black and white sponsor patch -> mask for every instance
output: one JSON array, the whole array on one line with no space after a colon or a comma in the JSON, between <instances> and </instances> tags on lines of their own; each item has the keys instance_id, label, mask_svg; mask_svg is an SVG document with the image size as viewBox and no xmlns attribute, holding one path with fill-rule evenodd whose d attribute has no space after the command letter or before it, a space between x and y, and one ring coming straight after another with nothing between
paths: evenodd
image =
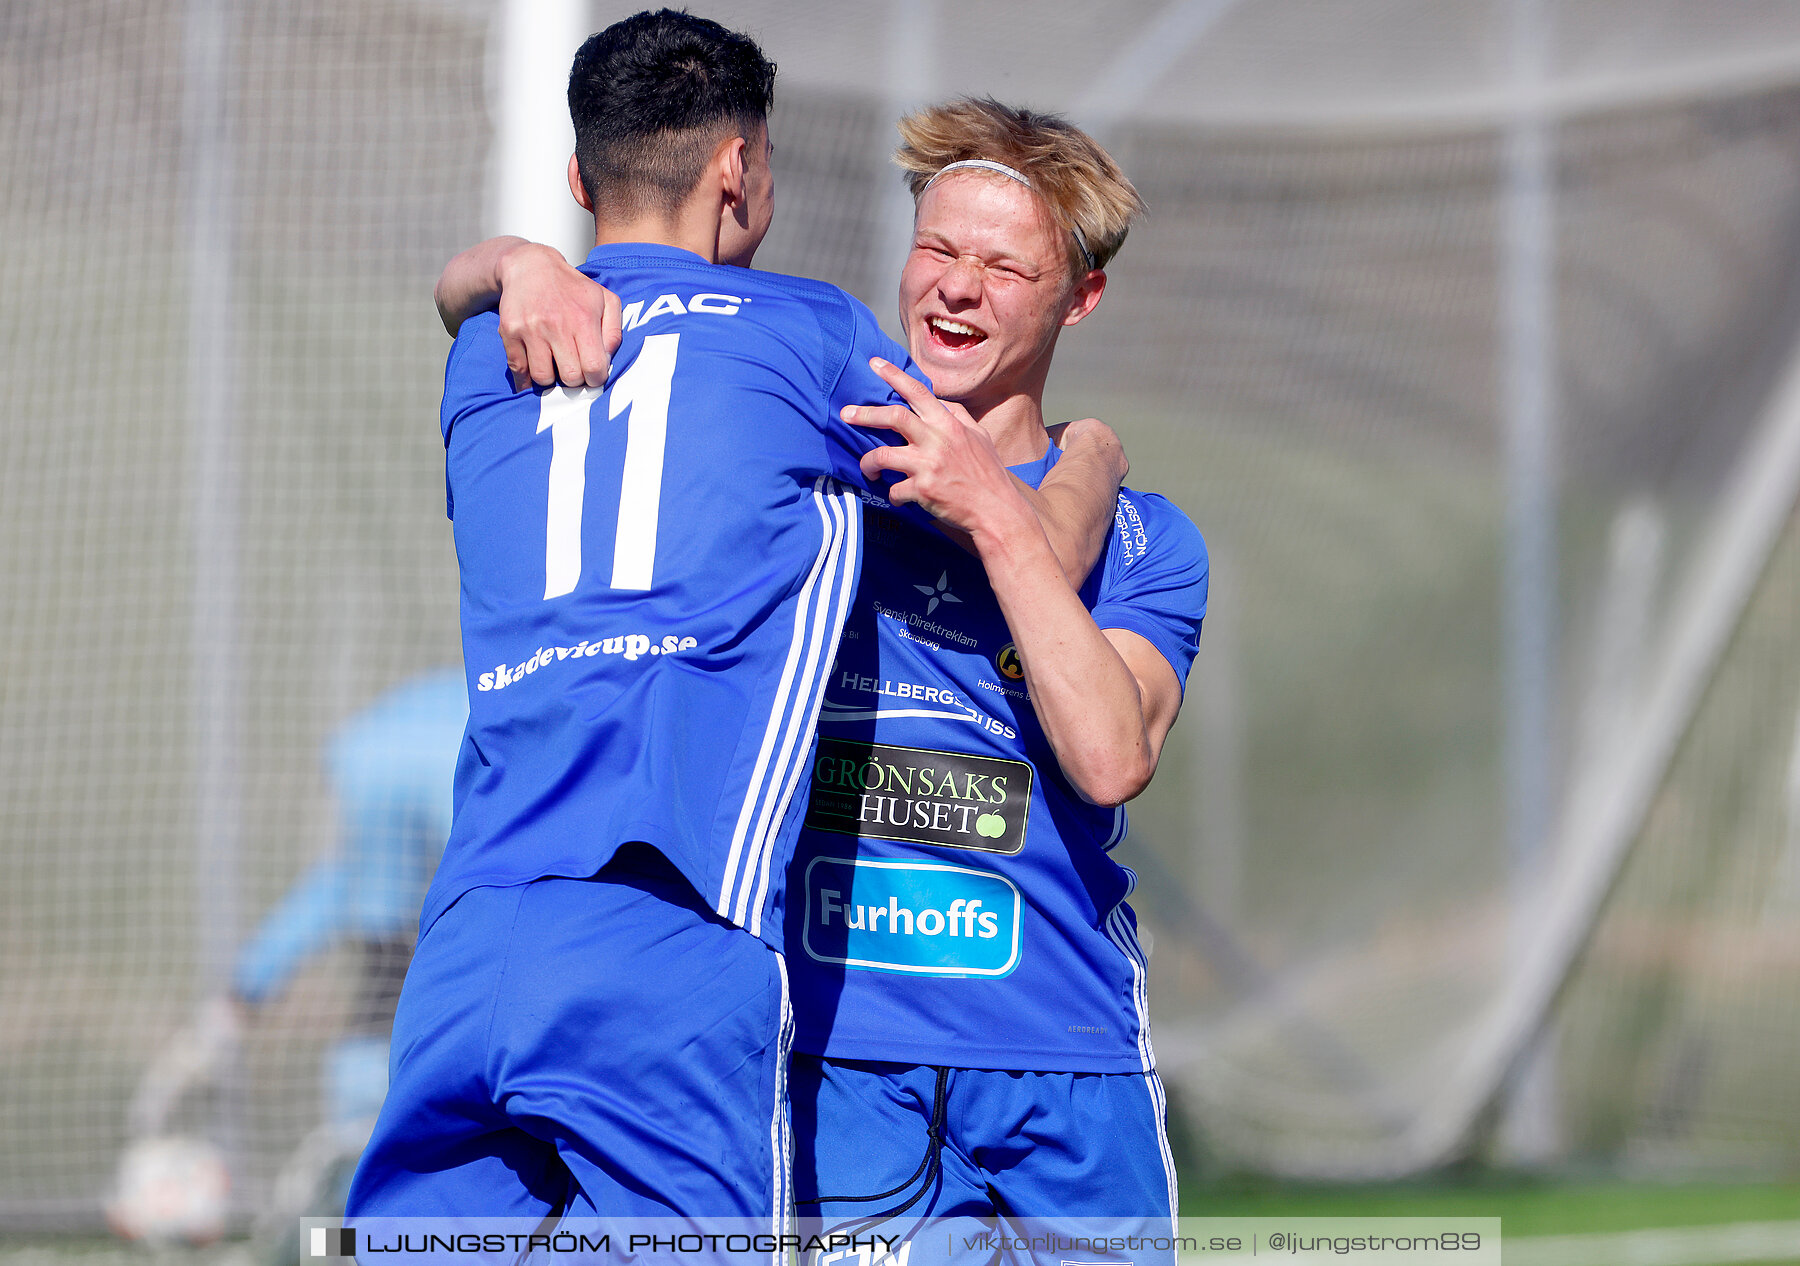
<instances>
[{"instance_id":1,"label":"black and white sponsor patch","mask_svg":"<svg viewBox=\"0 0 1800 1266\"><path fill-rule=\"evenodd\" d=\"M1023 849L1034 771L1026 762L934 750L822 737L813 765L807 827L849 835L1011 855Z\"/></svg>"}]
</instances>

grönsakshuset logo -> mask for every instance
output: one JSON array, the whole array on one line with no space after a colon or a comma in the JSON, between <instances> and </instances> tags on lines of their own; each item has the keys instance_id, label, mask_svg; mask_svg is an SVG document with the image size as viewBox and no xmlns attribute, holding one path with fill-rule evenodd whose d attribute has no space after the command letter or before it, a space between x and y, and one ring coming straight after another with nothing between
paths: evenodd
<instances>
[{"instance_id":1,"label":"gr\u00f6nsakshuset logo","mask_svg":"<svg viewBox=\"0 0 1800 1266\"><path fill-rule=\"evenodd\" d=\"M1033 770L1027 762L821 736L813 765L806 827L842 834L1011 855L1023 850L1031 798Z\"/></svg>"}]
</instances>

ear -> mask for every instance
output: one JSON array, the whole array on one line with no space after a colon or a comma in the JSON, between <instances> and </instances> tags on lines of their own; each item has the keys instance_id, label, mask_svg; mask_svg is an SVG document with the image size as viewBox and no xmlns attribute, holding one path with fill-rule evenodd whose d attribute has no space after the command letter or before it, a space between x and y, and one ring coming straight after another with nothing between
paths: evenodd
<instances>
[{"instance_id":1,"label":"ear","mask_svg":"<svg viewBox=\"0 0 1800 1266\"><path fill-rule=\"evenodd\" d=\"M719 176L721 189L726 201L726 205L734 209L741 207L747 195L746 150L747 142L743 136L733 135L721 141L715 150L712 161L712 168Z\"/></svg>"},{"instance_id":2,"label":"ear","mask_svg":"<svg viewBox=\"0 0 1800 1266\"><path fill-rule=\"evenodd\" d=\"M575 200L583 209L591 214L593 210L593 205L582 180L577 156L572 153L568 163L567 173L570 190Z\"/></svg>"},{"instance_id":3,"label":"ear","mask_svg":"<svg viewBox=\"0 0 1800 1266\"><path fill-rule=\"evenodd\" d=\"M1069 296L1062 325L1073 326L1090 314L1098 305L1106 289L1107 275L1104 270L1092 269L1077 283Z\"/></svg>"}]
</instances>

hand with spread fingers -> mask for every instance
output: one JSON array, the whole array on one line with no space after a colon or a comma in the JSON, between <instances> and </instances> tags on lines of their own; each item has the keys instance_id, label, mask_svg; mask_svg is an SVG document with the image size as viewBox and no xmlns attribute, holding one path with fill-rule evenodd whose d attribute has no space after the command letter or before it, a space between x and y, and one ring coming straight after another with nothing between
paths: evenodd
<instances>
[{"instance_id":1,"label":"hand with spread fingers","mask_svg":"<svg viewBox=\"0 0 1800 1266\"><path fill-rule=\"evenodd\" d=\"M907 402L906 406L846 406L842 419L856 425L893 431L906 441L905 445L876 448L863 456L863 473L875 480L884 471L897 478L890 484L889 500L895 504L917 504L933 516L953 537L960 533L974 540L997 529L1006 518L1015 523L1034 512L1022 492L1024 486L1004 467L992 440L960 405L938 400L928 388L890 363L876 359L870 363L878 375Z\"/></svg>"}]
</instances>

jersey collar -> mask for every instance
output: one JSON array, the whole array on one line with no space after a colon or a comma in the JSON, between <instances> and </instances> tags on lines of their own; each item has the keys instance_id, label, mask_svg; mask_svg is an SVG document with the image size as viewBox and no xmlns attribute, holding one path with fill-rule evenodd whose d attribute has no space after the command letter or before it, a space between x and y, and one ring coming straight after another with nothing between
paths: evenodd
<instances>
[{"instance_id":1,"label":"jersey collar","mask_svg":"<svg viewBox=\"0 0 1800 1266\"><path fill-rule=\"evenodd\" d=\"M1054 443L1050 443L1043 455L1037 459L1008 467L1009 471L1031 487L1037 488L1049 471L1061 458L1062 450Z\"/></svg>"},{"instance_id":2,"label":"jersey collar","mask_svg":"<svg viewBox=\"0 0 1800 1266\"><path fill-rule=\"evenodd\" d=\"M643 242L618 242L594 246L587 256L583 266L596 266L606 263L613 263L626 259L650 259L708 264L704 257L684 248L659 243Z\"/></svg>"}]
</instances>

